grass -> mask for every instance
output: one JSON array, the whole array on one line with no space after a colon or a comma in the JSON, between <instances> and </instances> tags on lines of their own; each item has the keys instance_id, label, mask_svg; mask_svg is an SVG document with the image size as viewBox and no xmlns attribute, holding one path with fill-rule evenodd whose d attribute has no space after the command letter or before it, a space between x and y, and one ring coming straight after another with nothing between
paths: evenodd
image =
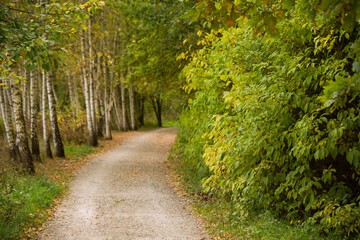
<instances>
[{"instance_id":1,"label":"grass","mask_svg":"<svg viewBox=\"0 0 360 240\"><path fill-rule=\"evenodd\" d=\"M140 127L139 130L140 131L144 131L154 129L161 128L159 127L157 122L150 121L146 121L148 122L145 122L145 125ZM177 126L177 121L175 121L167 120L163 122L163 127L168 127Z\"/></svg>"},{"instance_id":2,"label":"grass","mask_svg":"<svg viewBox=\"0 0 360 240\"><path fill-rule=\"evenodd\" d=\"M12 172L6 172L1 174L0 185L0 239L17 239L31 237L31 231L35 229L43 223L47 217L51 208L54 204L54 199L60 196L64 189L61 185L54 184L54 181L35 176L28 176L16 174Z\"/></svg>"},{"instance_id":3,"label":"grass","mask_svg":"<svg viewBox=\"0 0 360 240\"><path fill-rule=\"evenodd\" d=\"M65 153L65 154L68 158L77 159L84 157L96 151L96 148L91 146L85 145L69 145L64 147Z\"/></svg>"},{"instance_id":4,"label":"grass","mask_svg":"<svg viewBox=\"0 0 360 240\"><path fill-rule=\"evenodd\" d=\"M181 162L181 156L175 155L173 151L169 158L171 168L175 176L176 186L178 194L186 197L191 203L195 212L203 221L204 225L211 236L215 239L239 239L284 240L303 240L342 239L352 239L346 236L337 234L336 232L325 235L321 233L318 226L314 225L310 225L296 219L288 220L274 215L269 211L243 211L240 204L236 204L224 198L202 193L201 180L204 174L199 174L195 169Z\"/></svg>"},{"instance_id":5,"label":"grass","mask_svg":"<svg viewBox=\"0 0 360 240\"><path fill-rule=\"evenodd\" d=\"M178 121L174 121L168 120L170 121L165 121L163 125L165 127L169 127L178 126Z\"/></svg>"}]
</instances>

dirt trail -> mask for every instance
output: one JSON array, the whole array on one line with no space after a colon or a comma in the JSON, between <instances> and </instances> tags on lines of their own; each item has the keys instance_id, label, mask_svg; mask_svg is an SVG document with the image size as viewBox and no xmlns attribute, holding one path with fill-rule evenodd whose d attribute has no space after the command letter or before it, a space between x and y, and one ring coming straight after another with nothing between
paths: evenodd
<instances>
[{"instance_id":1,"label":"dirt trail","mask_svg":"<svg viewBox=\"0 0 360 240\"><path fill-rule=\"evenodd\" d=\"M80 240L87 239L101 240L116 239L122 240L159 239L178 240L189 239L209 239L200 224L185 208L180 199L172 190L166 177L166 167L165 163L170 149L174 141L176 134L176 128L163 128L141 133L130 138L118 147L107 153L93 159L80 170L70 187L70 193L55 213L54 219L48 223L47 227L41 235L41 239L76 239Z\"/></svg>"}]
</instances>

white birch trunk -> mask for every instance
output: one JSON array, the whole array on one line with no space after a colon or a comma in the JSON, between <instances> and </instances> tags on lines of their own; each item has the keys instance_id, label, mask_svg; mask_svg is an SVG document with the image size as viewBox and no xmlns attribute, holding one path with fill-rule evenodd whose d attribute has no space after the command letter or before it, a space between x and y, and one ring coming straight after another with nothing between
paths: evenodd
<instances>
[{"instance_id":1,"label":"white birch trunk","mask_svg":"<svg viewBox=\"0 0 360 240\"><path fill-rule=\"evenodd\" d=\"M39 143L37 133L37 112L38 104L37 93L38 95L37 86L37 78L35 78L33 72L30 72L30 106L31 124L30 128L31 132L31 141L32 155L34 160L37 161L41 162Z\"/></svg>"},{"instance_id":2,"label":"white birch trunk","mask_svg":"<svg viewBox=\"0 0 360 240\"><path fill-rule=\"evenodd\" d=\"M4 122L6 137L7 137L9 153L10 157L11 164L15 167L19 164L19 155L15 140L15 138L12 125L12 117L9 106L9 102L6 95L6 90L3 86L0 90L0 105L3 118Z\"/></svg>"},{"instance_id":3,"label":"white birch trunk","mask_svg":"<svg viewBox=\"0 0 360 240\"><path fill-rule=\"evenodd\" d=\"M82 65L82 73L83 77L84 93L86 110L87 122L88 127L89 143L92 146L97 146L97 139L94 131L92 118L90 102L89 85L87 78L85 65L86 63L85 52L84 45L85 45L83 32L82 31L81 38L81 45Z\"/></svg>"},{"instance_id":4,"label":"white birch trunk","mask_svg":"<svg viewBox=\"0 0 360 240\"><path fill-rule=\"evenodd\" d=\"M89 60L89 90L90 104L91 118L93 126L94 132L95 133L97 132L95 106L95 102L94 83L94 75L93 71L94 69L93 64L92 45L91 26L91 21L89 17L88 22L88 40Z\"/></svg>"},{"instance_id":5,"label":"white birch trunk","mask_svg":"<svg viewBox=\"0 0 360 240\"><path fill-rule=\"evenodd\" d=\"M127 131L128 129L128 127L126 115L126 91L123 77L123 73L121 73L120 78L121 96L121 103L122 125L122 129L123 131Z\"/></svg>"},{"instance_id":6,"label":"white birch trunk","mask_svg":"<svg viewBox=\"0 0 360 240\"><path fill-rule=\"evenodd\" d=\"M51 150L50 141L47 128L47 114L46 110L47 108L46 99L47 93L46 74L44 71L42 74L42 119L43 133L44 145L46 156L46 157L51 158L53 158L52 152Z\"/></svg>"},{"instance_id":7,"label":"white birch trunk","mask_svg":"<svg viewBox=\"0 0 360 240\"><path fill-rule=\"evenodd\" d=\"M62 142L60 133L57 120L56 103L54 95L53 90L52 76L49 76L49 74L46 74L46 81L48 97L49 106L50 120L51 129L53 138L53 142L55 150L55 156L64 158L65 156L64 148Z\"/></svg>"},{"instance_id":8,"label":"white birch trunk","mask_svg":"<svg viewBox=\"0 0 360 240\"><path fill-rule=\"evenodd\" d=\"M19 88L19 84L14 82L11 84L12 94L12 98L14 114L15 118L14 121L16 132L16 143L19 151L20 161L22 165L23 171L29 173L34 173L35 171L34 167L31 153L29 148L28 139L26 132L25 120L24 118L22 106L22 101L21 94Z\"/></svg>"}]
</instances>

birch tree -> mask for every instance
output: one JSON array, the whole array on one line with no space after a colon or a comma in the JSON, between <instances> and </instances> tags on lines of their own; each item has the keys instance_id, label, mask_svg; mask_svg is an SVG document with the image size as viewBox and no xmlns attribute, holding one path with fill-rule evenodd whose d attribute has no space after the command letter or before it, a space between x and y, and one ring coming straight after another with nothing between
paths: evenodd
<instances>
[{"instance_id":1,"label":"birch tree","mask_svg":"<svg viewBox=\"0 0 360 240\"><path fill-rule=\"evenodd\" d=\"M14 121L16 132L16 144L19 151L20 161L22 165L22 171L29 173L34 173L35 171L33 161L28 142L28 138L26 132L25 121L23 113L22 105L22 101L21 94L19 88L19 84L14 81L11 84L12 93L12 97L14 116L15 116Z\"/></svg>"},{"instance_id":2,"label":"birch tree","mask_svg":"<svg viewBox=\"0 0 360 240\"><path fill-rule=\"evenodd\" d=\"M80 110L81 109L80 104L78 93L78 92L75 86L74 85L73 79L70 73L69 72L69 68L67 65L66 70L66 74L68 86L70 101L71 107L72 105L73 117L75 118Z\"/></svg>"},{"instance_id":3,"label":"birch tree","mask_svg":"<svg viewBox=\"0 0 360 240\"><path fill-rule=\"evenodd\" d=\"M96 125L95 102L94 97L95 99L94 88L94 75L93 70L94 72L93 62L92 45L91 26L91 20L89 17L88 22L88 42L89 62L89 82L88 86L89 90L89 100L91 117L92 125L94 133L94 134L97 132Z\"/></svg>"},{"instance_id":4,"label":"birch tree","mask_svg":"<svg viewBox=\"0 0 360 240\"><path fill-rule=\"evenodd\" d=\"M126 115L126 89L125 87L123 73L121 73L120 81L121 93L121 105L122 123L122 129L123 131L127 131L128 129L128 127Z\"/></svg>"},{"instance_id":5,"label":"birch tree","mask_svg":"<svg viewBox=\"0 0 360 240\"><path fill-rule=\"evenodd\" d=\"M37 116L38 110L37 112L38 104L38 100L37 95L38 97L38 91L37 86L38 86L36 77L34 77L34 72L30 70L30 102L31 128L31 141L32 155L35 161L37 161L41 162L40 151L38 138L37 133Z\"/></svg>"},{"instance_id":6,"label":"birch tree","mask_svg":"<svg viewBox=\"0 0 360 240\"><path fill-rule=\"evenodd\" d=\"M53 142L55 150L55 155L58 157L65 157L65 154L63 145L58 125L56 107L56 103L53 91L52 75L49 73L46 74L46 78L47 92L49 105L50 121L51 129L53 138Z\"/></svg>"},{"instance_id":7,"label":"birch tree","mask_svg":"<svg viewBox=\"0 0 360 240\"><path fill-rule=\"evenodd\" d=\"M42 74L42 121L43 133L44 145L46 157L50 158L54 158L53 157L50 145L50 140L48 135L47 126L47 110L46 112L47 106L46 102L47 96L47 91L46 74L44 71Z\"/></svg>"},{"instance_id":8,"label":"birch tree","mask_svg":"<svg viewBox=\"0 0 360 240\"><path fill-rule=\"evenodd\" d=\"M104 54L103 67L103 71L104 91L104 106L105 126L105 138L108 139L112 139L111 126L111 117L112 99L112 88L110 87L112 83L112 79L107 77L107 72L106 59Z\"/></svg>"},{"instance_id":9,"label":"birch tree","mask_svg":"<svg viewBox=\"0 0 360 240\"><path fill-rule=\"evenodd\" d=\"M8 99L6 95L7 90L3 85L0 90L0 105L3 118L4 122L5 131L7 139L10 158L11 163L15 166L18 165L19 161L19 156L18 149L16 145L12 122L12 115L10 109L10 105ZM1 83L5 84L5 81Z\"/></svg>"},{"instance_id":10,"label":"birch tree","mask_svg":"<svg viewBox=\"0 0 360 240\"><path fill-rule=\"evenodd\" d=\"M81 46L82 65L81 67L83 80L84 90L85 105L86 109L87 124L89 140L89 144L92 146L98 146L97 137L95 133L92 119L91 108L90 98L89 87L89 83L87 77L86 67L85 44L84 34L83 30L81 34L81 38L80 42Z\"/></svg>"}]
</instances>

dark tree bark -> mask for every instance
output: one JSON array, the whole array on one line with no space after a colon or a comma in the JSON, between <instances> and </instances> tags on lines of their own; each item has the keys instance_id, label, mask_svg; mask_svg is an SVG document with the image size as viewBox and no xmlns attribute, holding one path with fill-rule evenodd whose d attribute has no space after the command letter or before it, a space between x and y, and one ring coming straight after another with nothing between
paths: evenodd
<instances>
[{"instance_id":1,"label":"dark tree bark","mask_svg":"<svg viewBox=\"0 0 360 240\"><path fill-rule=\"evenodd\" d=\"M153 106L153 108L155 112L158 123L158 126L161 127L162 127L162 115L161 117L162 109L162 101L160 95L156 96L158 97L151 97L151 101Z\"/></svg>"},{"instance_id":2,"label":"dark tree bark","mask_svg":"<svg viewBox=\"0 0 360 240\"><path fill-rule=\"evenodd\" d=\"M140 125L143 126L144 126L145 109L145 97L139 97L139 103L138 101L139 107L139 113L138 120Z\"/></svg>"},{"instance_id":3,"label":"dark tree bark","mask_svg":"<svg viewBox=\"0 0 360 240\"><path fill-rule=\"evenodd\" d=\"M129 98L130 116L131 126L131 130L137 130L137 127L135 113L135 109L134 88L132 84L130 84L129 89Z\"/></svg>"}]
</instances>

